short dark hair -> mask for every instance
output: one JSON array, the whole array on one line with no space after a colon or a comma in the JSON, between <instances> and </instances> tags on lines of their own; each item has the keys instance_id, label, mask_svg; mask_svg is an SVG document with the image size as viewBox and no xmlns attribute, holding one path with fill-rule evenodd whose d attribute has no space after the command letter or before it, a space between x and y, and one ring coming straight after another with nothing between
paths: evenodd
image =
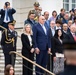
<instances>
[{"instance_id":1,"label":"short dark hair","mask_svg":"<svg viewBox=\"0 0 76 75\"><path fill-rule=\"evenodd\" d=\"M6 7L7 6L10 5L10 2L5 2Z\"/></svg>"},{"instance_id":2,"label":"short dark hair","mask_svg":"<svg viewBox=\"0 0 76 75\"><path fill-rule=\"evenodd\" d=\"M62 12L64 10L65 12L65 9L63 7L60 11Z\"/></svg>"},{"instance_id":3,"label":"short dark hair","mask_svg":"<svg viewBox=\"0 0 76 75\"><path fill-rule=\"evenodd\" d=\"M45 11L44 14L45 16L46 12L47 12L49 11Z\"/></svg>"},{"instance_id":4,"label":"short dark hair","mask_svg":"<svg viewBox=\"0 0 76 75\"><path fill-rule=\"evenodd\" d=\"M55 11L56 15L57 17L57 12L55 10L52 12L52 16Z\"/></svg>"},{"instance_id":5,"label":"short dark hair","mask_svg":"<svg viewBox=\"0 0 76 75\"><path fill-rule=\"evenodd\" d=\"M70 39L69 41L69 39L65 39L64 41L63 39L63 45L65 50L69 50L76 51L76 42Z\"/></svg>"},{"instance_id":6,"label":"short dark hair","mask_svg":"<svg viewBox=\"0 0 76 75\"><path fill-rule=\"evenodd\" d=\"M57 24L62 24L62 22L59 18L57 21L56 19L56 24L59 23Z\"/></svg>"}]
</instances>

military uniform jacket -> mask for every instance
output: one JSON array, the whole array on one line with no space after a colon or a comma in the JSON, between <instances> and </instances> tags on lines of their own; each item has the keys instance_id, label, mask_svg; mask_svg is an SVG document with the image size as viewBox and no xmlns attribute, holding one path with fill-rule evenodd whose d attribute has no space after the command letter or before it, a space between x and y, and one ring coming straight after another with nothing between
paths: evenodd
<instances>
[{"instance_id":1,"label":"military uniform jacket","mask_svg":"<svg viewBox=\"0 0 76 75\"><path fill-rule=\"evenodd\" d=\"M16 46L17 36L17 32L15 31L11 32L10 30L5 30L4 32L3 30L1 41L1 45L4 53L9 53L11 51L16 51Z\"/></svg>"}]
</instances>

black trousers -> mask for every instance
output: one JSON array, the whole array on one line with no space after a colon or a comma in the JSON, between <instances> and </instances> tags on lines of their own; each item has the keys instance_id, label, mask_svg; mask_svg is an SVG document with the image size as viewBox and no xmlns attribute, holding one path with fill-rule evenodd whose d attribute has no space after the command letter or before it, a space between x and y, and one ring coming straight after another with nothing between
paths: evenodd
<instances>
[{"instance_id":1,"label":"black trousers","mask_svg":"<svg viewBox=\"0 0 76 75\"><path fill-rule=\"evenodd\" d=\"M52 55L48 55L48 59L47 68L49 71L53 72L53 56ZM46 75L50 75L51 74L46 73Z\"/></svg>"},{"instance_id":2,"label":"black trousers","mask_svg":"<svg viewBox=\"0 0 76 75\"><path fill-rule=\"evenodd\" d=\"M24 59L23 60L23 75L33 75L33 64L32 64ZM34 59L34 54L32 53L27 54L23 55L33 61Z\"/></svg>"},{"instance_id":3,"label":"black trousers","mask_svg":"<svg viewBox=\"0 0 76 75\"><path fill-rule=\"evenodd\" d=\"M10 55L9 53L4 53L5 61L5 67L9 64L11 64L14 68L15 62L16 55L14 54Z\"/></svg>"}]
</instances>

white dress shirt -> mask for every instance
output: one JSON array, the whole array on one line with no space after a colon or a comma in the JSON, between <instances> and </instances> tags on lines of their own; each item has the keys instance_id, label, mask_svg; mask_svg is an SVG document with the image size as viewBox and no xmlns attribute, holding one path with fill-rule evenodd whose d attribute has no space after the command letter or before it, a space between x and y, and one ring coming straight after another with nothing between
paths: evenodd
<instances>
[{"instance_id":1,"label":"white dress shirt","mask_svg":"<svg viewBox=\"0 0 76 75\"><path fill-rule=\"evenodd\" d=\"M40 24L41 25L43 29L45 34L47 34L47 33L46 29L44 25Z\"/></svg>"},{"instance_id":2,"label":"white dress shirt","mask_svg":"<svg viewBox=\"0 0 76 75\"><path fill-rule=\"evenodd\" d=\"M56 25L56 30L59 29L61 29L61 27L57 27Z\"/></svg>"},{"instance_id":3,"label":"white dress shirt","mask_svg":"<svg viewBox=\"0 0 76 75\"><path fill-rule=\"evenodd\" d=\"M52 33L53 37L55 33L55 29L53 28L51 28Z\"/></svg>"},{"instance_id":4,"label":"white dress shirt","mask_svg":"<svg viewBox=\"0 0 76 75\"><path fill-rule=\"evenodd\" d=\"M8 22L6 19L6 13L8 13L6 8L5 13L4 22L7 23L10 21L9 15L8 18Z\"/></svg>"},{"instance_id":5,"label":"white dress shirt","mask_svg":"<svg viewBox=\"0 0 76 75\"><path fill-rule=\"evenodd\" d=\"M32 39L30 35L27 35L30 43L30 46L32 46Z\"/></svg>"}]
</instances>

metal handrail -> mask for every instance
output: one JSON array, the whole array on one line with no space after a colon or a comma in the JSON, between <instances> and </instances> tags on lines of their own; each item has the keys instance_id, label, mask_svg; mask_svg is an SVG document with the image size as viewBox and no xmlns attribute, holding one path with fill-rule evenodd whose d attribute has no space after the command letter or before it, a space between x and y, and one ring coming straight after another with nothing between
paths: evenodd
<instances>
[{"instance_id":1,"label":"metal handrail","mask_svg":"<svg viewBox=\"0 0 76 75\"><path fill-rule=\"evenodd\" d=\"M25 57L19 53L14 51L11 51L10 54L15 54L21 57L34 65L40 68L46 72L51 75L51 74L54 75L55 75L55 74L46 69L38 64L32 61L26 57Z\"/></svg>"}]
</instances>

